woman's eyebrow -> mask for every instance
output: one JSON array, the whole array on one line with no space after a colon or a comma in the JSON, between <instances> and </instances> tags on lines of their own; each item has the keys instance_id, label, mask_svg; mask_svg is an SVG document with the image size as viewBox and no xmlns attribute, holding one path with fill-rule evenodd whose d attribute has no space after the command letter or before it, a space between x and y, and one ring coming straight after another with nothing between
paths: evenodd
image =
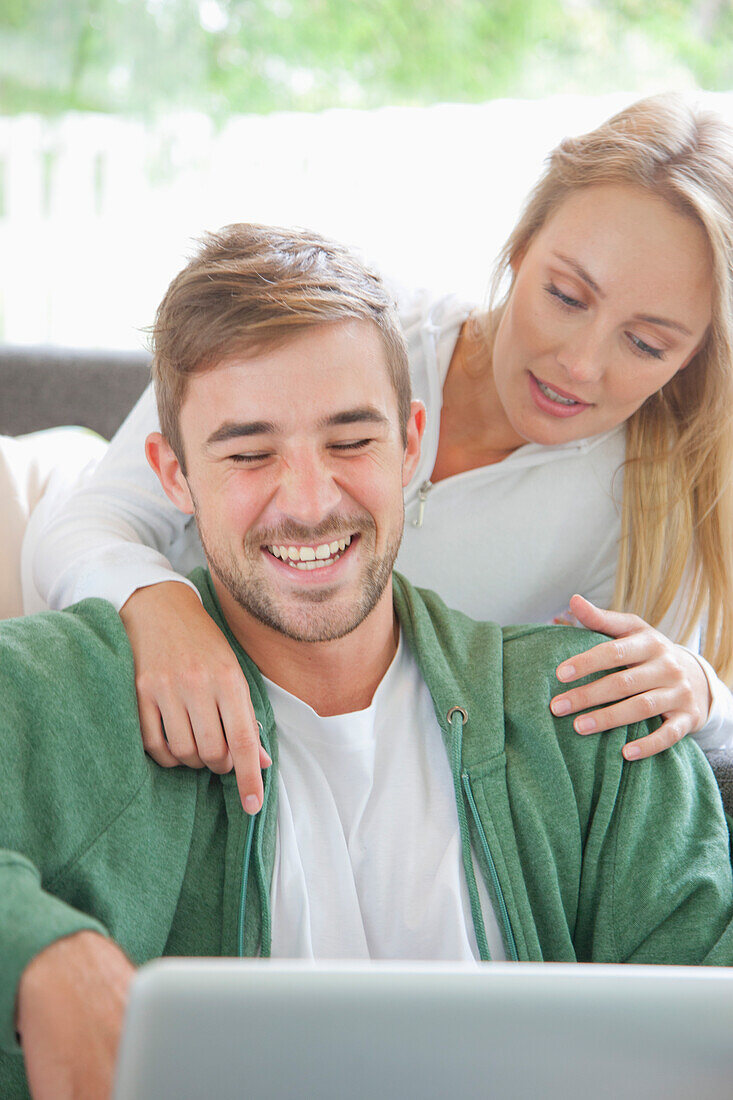
<instances>
[{"instance_id":1,"label":"woman's eyebrow","mask_svg":"<svg viewBox=\"0 0 733 1100\"><path fill-rule=\"evenodd\" d=\"M553 252L555 256L574 270L579 277L602 299L606 297L604 293L589 273L576 260L557 252ZM646 314L635 314L632 319L670 328L688 336L692 335L691 331L679 322Z\"/></svg>"},{"instance_id":2,"label":"woman's eyebrow","mask_svg":"<svg viewBox=\"0 0 733 1100\"><path fill-rule=\"evenodd\" d=\"M644 321L649 323L666 327L676 330L685 335L691 336L692 332L682 324L668 319L642 314L635 314L632 319Z\"/></svg>"},{"instance_id":3,"label":"woman's eyebrow","mask_svg":"<svg viewBox=\"0 0 733 1100\"><path fill-rule=\"evenodd\" d=\"M573 269L578 276L601 298L605 298L605 295L593 278L576 260L557 252L552 252L556 257Z\"/></svg>"}]
</instances>

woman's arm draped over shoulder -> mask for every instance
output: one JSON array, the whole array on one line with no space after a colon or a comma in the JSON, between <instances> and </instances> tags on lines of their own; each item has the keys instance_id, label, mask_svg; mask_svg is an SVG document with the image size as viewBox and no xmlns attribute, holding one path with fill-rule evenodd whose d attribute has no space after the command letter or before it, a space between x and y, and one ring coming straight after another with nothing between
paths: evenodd
<instances>
[{"instance_id":1,"label":"woman's arm draped over shoulder","mask_svg":"<svg viewBox=\"0 0 733 1100\"><path fill-rule=\"evenodd\" d=\"M188 553L193 554L198 541L194 525L168 500L146 460L144 446L148 433L160 430L153 390L149 385L113 439L95 471L42 526L32 528L25 548L38 592L51 609L60 609L90 596L107 598L119 610L135 589L171 579L187 583L172 567L169 558L172 545L183 542Z\"/></svg>"},{"instance_id":2,"label":"woman's arm draped over shoulder","mask_svg":"<svg viewBox=\"0 0 733 1100\"><path fill-rule=\"evenodd\" d=\"M261 807L263 790L260 770L271 762L261 746L246 681L228 642L204 610L195 587L173 569L167 556L173 547L194 566L196 547L201 555L195 526L169 501L145 457L145 441L149 433L160 430L152 388L148 387L114 438L104 459L91 477L44 526L33 531L24 552L33 555L35 581L40 593L55 610L91 596L106 598L119 610L133 650L141 732L145 749L161 766L208 766L217 772L236 771L242 803L250 814Z\"/></svg>"}]
</instances>

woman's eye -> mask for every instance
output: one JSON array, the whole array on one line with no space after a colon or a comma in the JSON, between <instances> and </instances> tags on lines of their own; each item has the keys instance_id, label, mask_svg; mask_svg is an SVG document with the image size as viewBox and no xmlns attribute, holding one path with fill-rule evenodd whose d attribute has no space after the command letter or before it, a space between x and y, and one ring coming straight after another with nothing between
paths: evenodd
<instances>
[{"instance_id":1,"label":"woman's eye","mask_svg":"<svg viewBox=\"0 0 733 1100\"><path fill-rule=\"evenodd\" d=\"M626 332L627 337L638 354L660 360L665 359L665 354L664 350L649 345L631 332Z\"/></svg>"},{"instance_id":2,"label":"woman's eye","mask_svg":"<svg viewBox=\"0 0 733 1100\"><path fill-rule=\"evenodd\" d=\"M544 286L544 290L552 297L556 299L560 304L571 309L585 309L586 307L584 303L565 294L553 283L549 283Z\"/></svg>"}]
</instances>

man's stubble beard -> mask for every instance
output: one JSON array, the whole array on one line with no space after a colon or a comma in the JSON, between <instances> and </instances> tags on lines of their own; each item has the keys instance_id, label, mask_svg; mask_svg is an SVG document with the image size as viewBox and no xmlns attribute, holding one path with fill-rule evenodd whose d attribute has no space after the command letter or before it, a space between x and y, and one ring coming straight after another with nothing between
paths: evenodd
<instances>
[{"instance_id":1,"label":"man's stubble beard","mask_svg":"<svg viewBox=\"0 0 733 1100\"><path fill-rule=\"evenodd\" d=\"M246 577L234 553L214 551L208 543L196 508L195 515L201 541L209 567L240 608L264 625L295 641L312 643L332 641L346 636L358 627L377 605L391 577L394 564L401 544L404 514L398 534L389 541L382 556L368 560L362 574L362 584L355 602L350 608L338 607L324 610L323 616L318 614L319 605L327 603L334 589L325 586L294 593L290 607L281 608L267 591L255 569L251 578ZM262 545L269 545L332 541L340 536L325 524L305 534L281 531L271 537L268 532L266 542L246 540L243 556L246 561L256 560ZM376 529L370 516L369 523L362 524L359 534L359 542L375 542Z\"/></svg>"}]
</instances>

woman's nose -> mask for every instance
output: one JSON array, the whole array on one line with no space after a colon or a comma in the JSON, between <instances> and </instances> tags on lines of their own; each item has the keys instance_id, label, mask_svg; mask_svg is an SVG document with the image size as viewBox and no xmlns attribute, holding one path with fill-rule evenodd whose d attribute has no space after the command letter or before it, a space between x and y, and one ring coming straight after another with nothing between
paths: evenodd
<instances>
[{"instance_id":1,"label":"woman's nose","mask_svg":"<svg viewBox=\"0 0 733 1100\"><path fill-rule=\"evenodd\" d=\"M598 381L604 373L607 359L607 351L603 336L593 324L580 326L562 343L557 353L557 360L564 370L568 379L576 383L581 383Z\"/></svg>"}]
</instances>

